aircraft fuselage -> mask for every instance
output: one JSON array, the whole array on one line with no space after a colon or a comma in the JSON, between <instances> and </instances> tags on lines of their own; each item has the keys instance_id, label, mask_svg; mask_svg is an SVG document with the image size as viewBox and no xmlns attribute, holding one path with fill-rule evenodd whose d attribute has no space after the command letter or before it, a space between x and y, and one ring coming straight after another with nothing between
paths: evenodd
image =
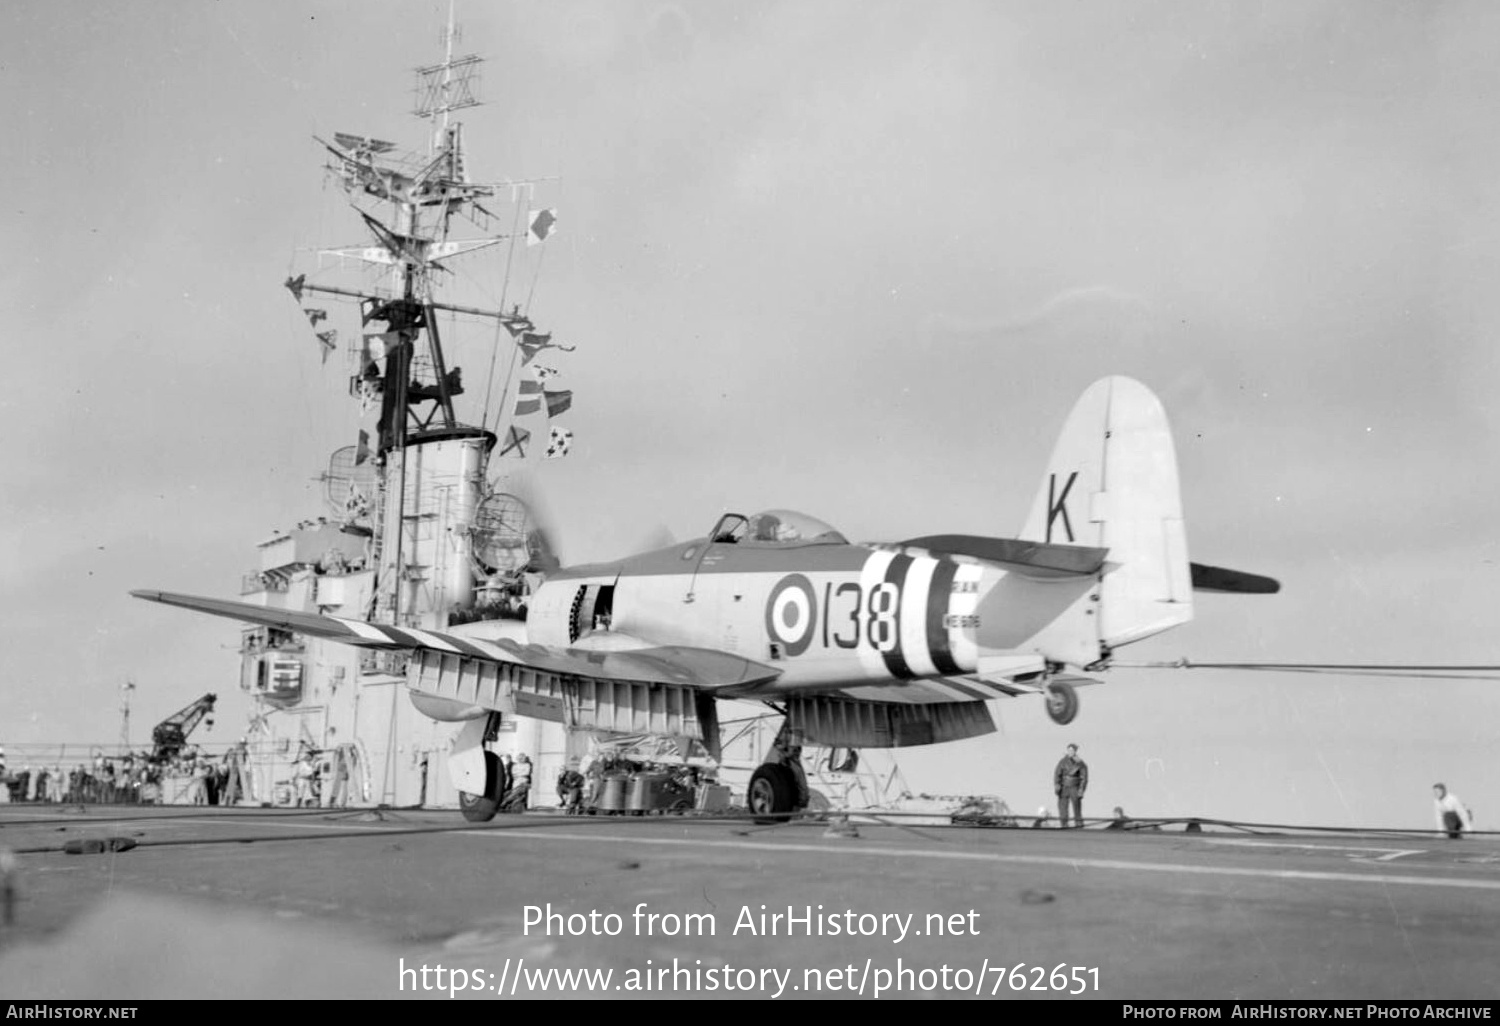
<instances>
[{"instance_id":1,"label":"aircraft fuselage","mask_svg":"<svg viewBox=\"0 0 1500 1026\"><path fill-rule=\"evenodd\" d=\"M735 653L784 670L773 690L956 676L976 672L985 656L1026 652L1083 666L1100 656L1097 643L1060 628L1061 622L1083 613L1096 578L1045 581L1021 576L997 567L874 546L839 543L772 544L708 542L700 539L613 563L575 567L550 576L535 596L529 612L527 636L531 642L568 648L592 630L607 629L655 644L691 646Z\"/></svg>"}]
</instances>

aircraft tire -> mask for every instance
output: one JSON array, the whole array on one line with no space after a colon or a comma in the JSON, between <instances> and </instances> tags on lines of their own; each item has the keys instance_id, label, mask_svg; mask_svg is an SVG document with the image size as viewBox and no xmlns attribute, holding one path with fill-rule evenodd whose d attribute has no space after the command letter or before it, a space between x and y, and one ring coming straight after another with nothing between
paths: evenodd
<instances>
[{"instance_id":1,"label":"aircraft tire","mask_svg":"<svg viewBox=\"0 0 1500 1026\"><path fill-rule=\"evenodd\" d=\"M460 791L459 796L460 810L465 820L471 822L488 822L494 818L498 810L500 802L499 798L487 795L476 795ZM500 769L498 756L491 752L485 752L486 778L486 791L494 791L494 782L499 779Z\"/></svg>"},{"instance_id":2,"label":"aircraft tire","mask_svg":"<svg viewBox=\"0 0 1500 1026\"><path fill-rule=\"evenodd\" d=\"M1047 685L1045 698L1048 716L1057 724L1066 725L1072 722L1078 714L1080 702L1076 690L1072 685L1060 681Z\"/></svg>"},{"instance_id":3,"label":"aircraft tire","mask_svg":"<svg viewBox=\"0 0 1500 1026\"><path fill-rule=\"evenodd\" d=\"M747 804L757 823L768 824L788 821L790 812L795 811L798 788L796 778L791 769L784 765L767 763L757 768L752 775L747 792Z\"/></svg>"}]
</instances>

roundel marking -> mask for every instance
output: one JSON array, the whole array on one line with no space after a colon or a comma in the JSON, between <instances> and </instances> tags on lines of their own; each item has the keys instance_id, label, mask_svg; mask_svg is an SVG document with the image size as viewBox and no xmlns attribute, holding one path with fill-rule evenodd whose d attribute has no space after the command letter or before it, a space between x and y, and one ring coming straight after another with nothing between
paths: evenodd
<instances>
[{"instance_id":1,"label":"roundel marking","mask_svg":"<svg viewBox=\"0 0 1500 1026\"><path fill-rule=\"evenodd\" d=\"M814 637L817 618L817 605L815 593L809 580L803 574L793 574L782 578L773 588L766 604L765 624L769 637L783 646L788 656L797 656L806 651Z\"/></svg>"}]
</instances>

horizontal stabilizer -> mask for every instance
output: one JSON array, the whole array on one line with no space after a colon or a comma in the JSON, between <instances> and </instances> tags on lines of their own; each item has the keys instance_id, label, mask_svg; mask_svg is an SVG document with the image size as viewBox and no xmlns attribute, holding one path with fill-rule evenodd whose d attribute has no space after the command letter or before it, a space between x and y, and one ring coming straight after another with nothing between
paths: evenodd
<instances>
[{"instance_id":1,"label":"horizontal stabilizer","mask_svg":"<svg viewBox=\"0 0 1500 1026\"><path fill-rule=\"evenodd\" d=\"M936 556L944 555L966 557L1039 576L1052 577L1075 577L1092 575L1101 572L1108 549L1096 547L966 535L936 535L917 538L900 543L902 547L923 549Z\"/></svg>"},{"instance_id":2,"label":"horizontal stabilizer","mask_svg":"<svg viewBox=\"0 0 1500 1026\"><path fill-rule=\"evenodd\" d=\"M1280 581L1267 577L1223 568L1191 563L1191 580L1194 591L1248 594L1274 594L1280 591Z\"/></svg>"}]
</instances>

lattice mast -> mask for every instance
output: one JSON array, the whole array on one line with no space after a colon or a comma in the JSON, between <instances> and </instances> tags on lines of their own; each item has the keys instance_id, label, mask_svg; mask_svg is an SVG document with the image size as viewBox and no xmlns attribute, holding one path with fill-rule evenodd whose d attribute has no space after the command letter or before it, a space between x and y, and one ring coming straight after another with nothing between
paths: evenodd
<instances>
[{"instance_id":1,"label":"lattice mast","mask_svg":"<svg viewBox=\"0 0 1500 1026\"><path fill-rule=\"evenodd\" d=\"M383 220L355 205L377 245L324 251L330 255L390 266L389 299L309 284L306 289L354 296L361 300L363 325L383 321L387 331L367 336L366 354L386 361L382 390L381 452L402 446L413 432L459 426L452 399L463 391L457 369L448 369L436 316L439 309L505 321L514 320L497 311L437 303L435 281L448 260L499 244L505 236L452 239L449 231L460 214L472 221L490 218L480 201L493 195L495 187L471 182L465 166L462 125L450 119L451 112L477 105L472 86L482 59L476 55L452 56L457 30L450 16L445 45L447 54L443 64L418 69L416 115L435 122L425 161L415 167L393 155L393 143L340 133L326 146L338 161L332 168L352 197L365 197L389 205L389 220ZM417 345L424 341L430 381L409 389ZM434 404L430 412L421 409L428 400ZM368 363L363 372L373 380Z\"/></svg>"},{"instance_id":2,"label":"lattice mast","mask_svg":"<svg viewBox=\"0 0 1500 1026\"><path fill-rule=\"evenodd\" d=\"M327 255L389 269L384 294L307 282L304 275L287 283L300 302L304 293L349 297L360 304L362 336L359 367L351 388L364 404L380 403L375 452L357 451L355 464L371 457L381 468L382 497L373 506L379 580L372 614L390 622L435 621L444 609L472 601L472 575L467 552L439 552L434 535L464 531L480 498L492 435L480 427L465 427L455 411L454 398L464 392L459 367L449 368L438 324L439 310L509 321L501 312L441 303L437 299L437 280L447 260L498 244L504 236L452 239L449 232L459 214L474 223L490 217L479 202L495 190L469 180L464 160L462 126L450 117L454 111L477 105L473 87L481 59L477 55L454 56L458 32L450 11L443 64L417 69L417 115L434 122L425 157L414 160L397 155L395 143L342 132L322 143L334 159L330 163L375 244L323 251ZM410 457L413 444L427 450L414 464Z\"/></svg>"},{"instance_id":3,"label":"lattice mast","mask_svg":"<svg viewBox=\"0 0 1500 1026\"><path fill-rule=\"evenodd\" d=\"M474 93L482 58L456 53L459 34L450 9L442 63L416 69L414 115L430 121L426 154L401 154L394 142L341 132L321 143L333 158L327 163L373 240L369 244L320 251L344 264L351 260L378 269L382 284L368 290L313 283L303 274L286 282L296 298L330 296L358 301L361 319L358 370L350 385L363 410L380 409L374 439L363 431L349 468L329 467L330 500L342 492L352 512L365 489L353 476L367 458L379 468L377 497L372 497L365 515L374 532L378 581L369 615L383 622L436 626L473 605L476 571L495 563L476 560L473 544L491 451L498 439L489 429L489 387L479 425L461 423L453 401L465 392L459 367L450 367L439 328L440 312L484 320L494 327L494 344L513 343L497 416L510 411L511 378L530 392L513 406L516 418L538 410L545 396L548 419L570 406L571 392L542 393L539 376L514 376L518 355L546 348L571 351L538 333L523 314L441 302L437 297L450 282L449 262L509 240L513 257L519 233L499 234L487 230L500 219L486 206L499 191L509 189L511 204L531 195L533 181L474 182L467 171L462 124L452 115L479 103ZM542 210L529 216L524 237L529 247L550 235L556 211ZM500 453L524 457L529 432L511 425ZM318 332L326 354L336 346L336 331ZM571 435L561 428L562 444L548 446L547 455L561 455ZM305 309L315 330L326 311Z\"/></svg>"}]
</instances>

